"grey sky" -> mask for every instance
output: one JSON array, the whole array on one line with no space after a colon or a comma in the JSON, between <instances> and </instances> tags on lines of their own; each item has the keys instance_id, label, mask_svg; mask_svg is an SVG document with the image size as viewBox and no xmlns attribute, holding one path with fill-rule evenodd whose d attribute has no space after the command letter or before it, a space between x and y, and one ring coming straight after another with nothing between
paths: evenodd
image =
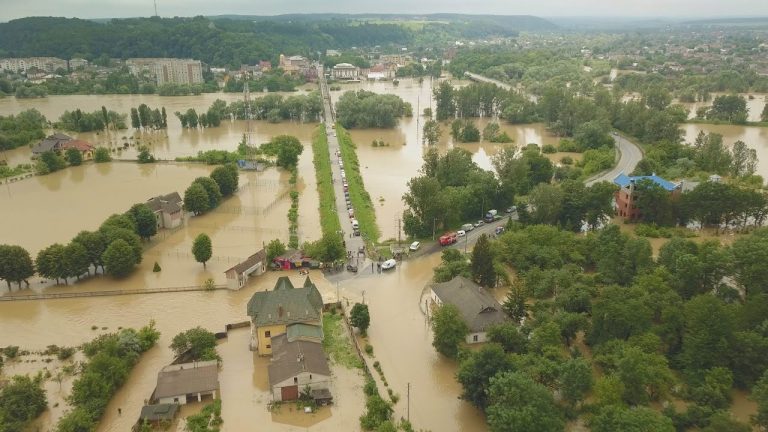
<instances>
[{"instance_id":1,"label":"grey sky","mask_svg":"<svg viewBox=\"0 0 768 432\"><path fill-rule=\"evenodd\" d=\"M238 14L271 15L289 13L336 12L351 13L419 13L442 12L503 14L507 15L526 14L542 16L627 16L660 17L768 16L768 1L763 0L534 0L386 0L220 0L157 0L159 16L180 16ZM153 0L0 0L0 22L27 16L59 16L89 18L147 16L153 15Z\"/></svg>"}]
</instances>

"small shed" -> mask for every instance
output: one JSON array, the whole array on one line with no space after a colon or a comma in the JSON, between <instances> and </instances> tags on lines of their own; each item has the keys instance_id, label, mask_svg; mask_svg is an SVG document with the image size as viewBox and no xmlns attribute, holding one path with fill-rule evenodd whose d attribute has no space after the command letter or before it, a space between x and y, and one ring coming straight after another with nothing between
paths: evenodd
<instances>
[{"instance_id":1,"label":"small shed","mask_svg":"<svg viewBox=\"0 0 768 432\"><path fill-rule=\"evenodd\" d=\"M231 268L225 271L228 289L233 290L240 290L247 282L250 276L260 276L266 269L266 253L264 249L261 250L250 256L245 260L237 264Z\"/></svg>"},{"instance_id":2,"label":"small shed","mask_svg":"<svg viewBox=\"0 0 768 432\"><path fill-rule=\"evenodd\" d=\"M146 423L154 427L160 427L164 424L167 424L173 421L179 412L179 405L174 403L167 403L165 404L161 404L147 405L142 408L138 423L139 427Z\"/></svg>"}]
</instances>

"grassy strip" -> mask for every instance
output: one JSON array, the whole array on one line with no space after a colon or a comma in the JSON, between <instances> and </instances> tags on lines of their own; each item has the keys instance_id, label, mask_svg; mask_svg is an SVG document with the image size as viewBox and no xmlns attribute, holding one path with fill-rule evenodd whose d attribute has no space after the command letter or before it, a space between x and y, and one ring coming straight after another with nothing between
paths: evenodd
<instances>
[{"instance_id":1,"label":"grassy strip","mask_svg":"<svg viewBox=\"0 0 768 432\"><path fill-rule=\"evenodd\" d=\"M688 119L683 123L694 124L700 124L723 125L743 126L764 127L768 127L768 122L753 121L749 121L742 123L735 123L727 121L721 120L694 119Z\"/></svg>"},{"instance_id":2,"label":"grassy strip","mask_svg":"<svg viewBox=\"0 0 768 432\"><path fill-rule=\"evenodd\" d=\"M336 199L332 180L332 176L330 154L324 125L320 124L314 131L312 143L313 151L313 161L316 173L316 179L318 188L320 207L320 219L323 236L327 236L341 231L341 227L336 209Z\"/></svg>"},{"instance_id":3,"label":"grassy strip","mask_svg":"<svg viewBox=\"0 0 768 432\"><path fill-rule=\"evenodd\" d=\"M299 195L298 191L296 189L298 171L296 166L291 168L291 176L289 180L291 189L290 194L291 202L291 206L288 211L289 229L289 238L288 247L294 249L298 248L298 217Z\"/></svg>"},{"instance_id":4,"label":"grassy strip","mask_svg":"<svg viewBox=\"0 0 768 432\"><path fill-rule=\"evenodd\" d=\"M347 179L349 186L350 199L354 208L355 216L359 223L362 234L365 240L374 244L378 242L380 232L376 223L375 211L370 196L365 189L362 177L360 173L359 164L355 149L356 147L347 131L337 124L336 129L344 164Z\"/></svg>"},{"instance_id":5,"label":"grassy strip","mask_svg":"<svg viewBox=\"0 0 768 432\"><path fill-rule=\"evenodd\" d=\"M325 313L323 319L323 330L324 336L323 345L325 352L329 354L335 362L348 368L363 368L363 364L352 345L352 342L346 337L346 333L341 315L337 314Z\"/></svg>"}]
</instances>

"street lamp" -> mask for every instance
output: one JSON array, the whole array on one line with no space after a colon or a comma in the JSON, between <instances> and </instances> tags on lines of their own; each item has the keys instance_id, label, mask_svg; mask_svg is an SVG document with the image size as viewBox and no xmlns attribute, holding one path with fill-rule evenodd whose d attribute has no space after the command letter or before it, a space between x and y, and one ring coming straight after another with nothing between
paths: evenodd
<instances>
[{"instance_id":1,"label":"street lamp","mask_svg":"<svg viewBox=\"0 0 768 432\"><path fill-rule=\"evenodd\" d=\"M436 219L438 218L433 218L433 226L432 239L434 242L435 238L435 229Z\"/></svg>"}]
</instances>

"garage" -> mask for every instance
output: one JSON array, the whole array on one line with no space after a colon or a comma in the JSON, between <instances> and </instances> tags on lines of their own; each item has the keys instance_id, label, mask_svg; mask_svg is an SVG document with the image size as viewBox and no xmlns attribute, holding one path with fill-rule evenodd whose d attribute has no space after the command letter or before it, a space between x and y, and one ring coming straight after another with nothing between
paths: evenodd
<instances>
[{"instance_id":1,"label":"garage","mask_svg":"<svg viewBox=\"0 0 768 432\"><path fill-rule=\"evenodd\" d=\"M281 387L281 400L284 401L294 400L298 399L299 393L298 389L298 385L291 386Z\"/></svg>"}]
</instances>

